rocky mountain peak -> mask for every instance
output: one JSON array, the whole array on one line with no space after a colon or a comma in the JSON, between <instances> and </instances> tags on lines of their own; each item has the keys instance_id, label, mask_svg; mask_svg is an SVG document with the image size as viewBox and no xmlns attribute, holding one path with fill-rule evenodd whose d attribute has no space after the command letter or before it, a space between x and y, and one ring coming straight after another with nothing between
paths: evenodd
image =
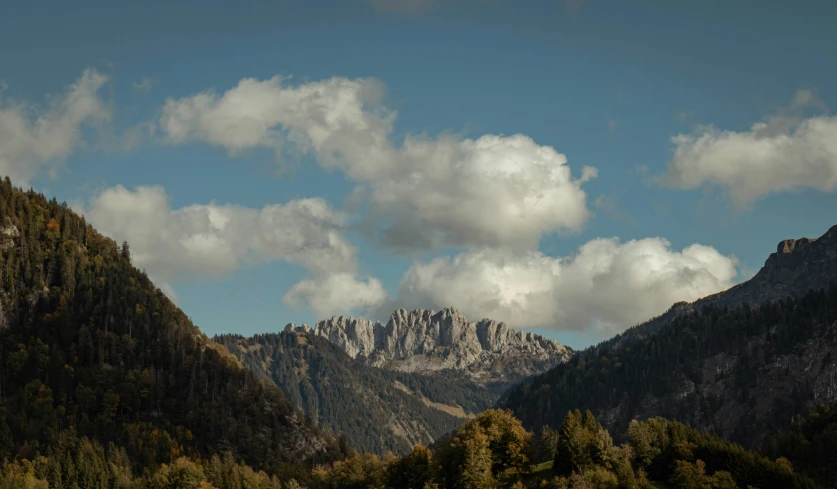
<instances>
[{"instance_id":1,"label":"rocky mountain peak","mask_svg":"<svg viewBox=\"0 0 837 489\"><path fill-rule=\"evenodd\" d=\"M789 239L781 241L778 245L777 250L777 254L786 254L793 253L797 248L797 244L800 251L808 245L817 239L808 238L804 237L800 239Z\"/></svg>"},{"instance_id":2,"label":"rocky mountain peak","mask_svg":"<svg viewBox=\"0 0 837 489\"><path fill-rule=\"evenodd\" d=\"M728 290L700 300L696 304L709 303L734 307L746 302L753 306L764 302L802 295L812 289L826 288L837 279L837 226L833 226L819 238L808 238L788 239L780 241L777 246L777 251L769 256L761 270L751 279Z\"/></svg>"},{"instance_id":3,"label":"rocky mountain peak","mask_svg":"<svg viewBox=\"0 0 837 489\"><path fill-rule=\"evenodd\" d=\"M487 319L474 323L468 321L458 310L448 307L437 312L424 309L410 310L398 309L393 312L385 325L360 318L335 317L318 322L310 331L313 335L322 336L341 348L350 356L371 365L406 371L432 371L450 369L469 372L472 376L489 382L520 378L542 371L568 358L572 351L560 343L532 333L512 330L505 323ZM284 328L286 332L309 332L303 327L290 324Z\"/></svg>"}]
</instances>

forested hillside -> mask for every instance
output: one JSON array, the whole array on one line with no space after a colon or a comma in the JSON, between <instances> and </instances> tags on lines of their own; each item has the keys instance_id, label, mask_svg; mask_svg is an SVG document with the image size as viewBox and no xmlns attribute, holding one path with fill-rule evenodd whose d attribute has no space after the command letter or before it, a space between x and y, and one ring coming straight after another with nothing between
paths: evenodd
<instances>
[{"instance_id":1,"label":"forested hillside","mask_svg":"<svg viewBox=\"0 0 837 489\"><path fill-rule=\"evenodd\" d=\"M213 339L222 344L256 375L274 382L310 418L322 426L342 434L360 451L382 455L388 450L398 454L408 453L417 444L428 444L459 426L467 416L478 413L492 406L495 401L495 394L476 385L465 373L447 372L446 377L395 371L368 366L349 357L342 349L325 338L309 333L287 332L279 334L264 334L246 338L236 335L217 336Z\"/></svg>"},{"instance_id":2,"label":"forested hillside","mask_svg":"<svg viewBox=\"0 0 837 489\"><path fill-rule=\"evenodd\" d=\"M730 310L720 307L707 307L698 312L681 315L649 337L630 339L619 346L609 343L589 351L515 389L504 402L528 427L557 426L557 415L572 409L589 409L614 433L624 433L632 419L662 416L684 422L701 430L740 442L749 447L758 447L772 434L789 426L791 420L837 398L837 285L825 290L812 291L800 298L767 303L753 309L746 305Z\"/></svg>"},{"instance_id":3,"label":"forested hillside","mask_svg":"<svg viewBox=\"0 0 837 489\"><path fill-rule=\"evenodd\" d=\"M62 456L68 438L87 437L106 447L136 472L155 469L184 455L205 457L227 451L257 468L275 471L289 463L328 461L340 456L337 443L308 424L286 396L274 386L260 381L222 348L206 338L131 262L127 243L121 246L101 235L67 207L36 193L16 190L7 179L0 185L0 410L0 459L17 457L34 460L53 452Z\"/></svg>"}]
</instances>

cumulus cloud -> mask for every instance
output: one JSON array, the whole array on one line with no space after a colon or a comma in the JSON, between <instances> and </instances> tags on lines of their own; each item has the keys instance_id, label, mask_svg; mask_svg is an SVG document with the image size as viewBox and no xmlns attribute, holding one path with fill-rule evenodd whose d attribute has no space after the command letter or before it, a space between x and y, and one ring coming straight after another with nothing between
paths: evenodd
<instances>
[{"instance_id":1,"label":"cumulus cloud","mask_svg":"<svg viewBox=\"0 0 837 489\"><path fill-rule=\"evenodd\" d=\"M697 126L691 134L679 134L673 137L674 155L660 181L667 186L682 189L692 189L708 185L726 189L735 207L745 207L769 194L811 188L826 192L837 190L837 117L825 115L804 116L805 108L827 109L810 90L798 91L791 105L753 125L746 131L721 130L711 126Z\"/></svg>"},{"instance_id":2,"label":"cumulus cloud","mask_svg":"<svg viewBox=\"0 0 837 489\"><path fill-rule=\"evenodd\" d=\"M163 108L159 124L167 140L174 145L198 140L224 148L233 156L257 147L273 148L279 156L290 150L313 154L324 169L341 171L358 184L355 195L363 198L376 221L390 223L381 233L385 241L400 248L428 248L450 246L485 246L524 249L535 247L543 234L580 229L590 217L583 183L596 176L596 168L585 167L574 177L564 155L521 134L509 136L487 135L474 139L445 134L435 138L408 134L400 145L393 142L392 133L396 113L382 105L385 88L379 80L335 78L292 86L279 76L266 80L242 79L238 85L222 94L209 91L180 99L169 99Z\"/></svg>"},{"instance_id":3,"label":"cumulus cloud","mask_svg":"<svg viewBox=\"0 0 837 489\"><path fill-rule=\"evenodd\" d=\"M328 317L354 310L370 310L378 306L387 299L387 294L380 281L372 277L360 277L351 273L336 273L321 278L305 279L294 285L283 297L283 301L293 307L299 307L304 304L309 306L319 317Z\"/></svg>"},{"instance_id":4,"label":"cumulus cloud","mask_svg":"<svg viewBox=\"0 0 837 489\"><path fill-rule=\"evenodd\" d=\"M711 247L694 244L677 252L664 238L650 238L622 243L615 237L587 242L571 257L554 258L535 251L516 254L501 250L472 250L453 257L440 257L425 263L415 263L405 274L399 286L398 298L383 307L431 307L437 309L451 305L470 317L487 317L506 321L516 327L533 327L557 330L584 330L590 328L600 334L615 333L663 312L675 302L685 300L690 301L730 287L736 276L737 260L731 256L724 256Z\"/></svg>"},{"instance_id":5,"label":"cumulus cloud","mask_svg":"<svg viewBox=\"0 0 837 489\"><path fill-rule=\"evenodd\" d=\"M257 209L234 205L211 203L172 209L165 190L158 186L140 187L130 190L120 185L106 189L91 199L81 210L90 222L102 232L120 242L124 240L130 243L134 265L145 269L153 279L171 291L171 284L207 276L224 276L241 267L280 260L301 265L311 272L313 276L294 287L289 300L298 297L310 299L315 307L326 310L331 302L336 308L369 303L380 283L372 279L353 279L357 265L356 250L341 234L347 218L333 209L321 198L301 199ZM324 286L322 291L310 290L316 283ZM361 285L354 288L352 279Z\"/></svg>"},{"instance_id":6,"label":"cumulus cloud","mask_svg":"<svg viewBox=\"0 0 837 489\"><path fill-rule=\"evenodd\" d=\"M16 185L25 186L43 170L55 171L79 144L83 144L82 131L85 124L94 124L108 121L111 116L110 108L98 93L109 77L94 70L86 70L78 81L68 87L64 93L53 97L45 108L21 101L0 99L0 174L7 175Z\"/></svg>"}]
</instances>

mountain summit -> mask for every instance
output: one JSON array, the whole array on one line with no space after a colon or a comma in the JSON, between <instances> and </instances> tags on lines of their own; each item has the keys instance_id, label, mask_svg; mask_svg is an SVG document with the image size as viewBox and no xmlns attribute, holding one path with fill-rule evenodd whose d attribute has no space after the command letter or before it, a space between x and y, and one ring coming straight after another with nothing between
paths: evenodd
<instances>
[{"instance_id":1,"label":"mountain summit","mask_svg":"<svg viewBox=\"0 0 837 489\"><path fill-rule=\"evenodd\" d=\"M515 331L504 323L486 319L473 323L451 307L437 312L421 309L410 311L402 309L395 310L385 325L360 318L335 317L318 322L315 326L288 324L284 332L308 332L326 338L344 350L349 356L366 364L406 372L431 372L445 370L464 371L475 381L485 386L500 387L528 376L542 372L567 359L572 353L571 349L555 341L529 332Z\"/></svg>"},{"instance_id":2,"label":"mountain summit","mask_svg":"<svg viewBox=\"0 0 837 489\"><path fill-rule=\"evenodd\" d=\"M729 289L700 299L692 303L682 302L676 303L664 314L627 330L604 343L604 345L621 345L629 339L643 338L655 333L663 327L682 315L697 311L706 306L734 308L747 304L754 306L767 302L802 296L811 290L828 289L831 284L837 281L837 225L834 225L818 238L785 239L778 243L776 252L770 254L759 272L750 279Z\"/></svg>"}]
</instances>

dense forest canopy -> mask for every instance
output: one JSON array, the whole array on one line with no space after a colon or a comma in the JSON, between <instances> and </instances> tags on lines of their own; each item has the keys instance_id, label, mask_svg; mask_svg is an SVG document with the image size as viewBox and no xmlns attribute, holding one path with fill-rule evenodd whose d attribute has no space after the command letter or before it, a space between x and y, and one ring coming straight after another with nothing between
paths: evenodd
<instances>
[{"instance_id":1,"label":"dense forest canopy","mask_svg":"<svg viewBox=\"0 0 837 489\"><path fill-rule=\"evenodd\" d=\"M331 489L336 488L359 489L651 489L660 488L683 489L815 489L829 487L796 470L792 462L783 457L770 459L718 438L661 418L632 422L627 433L628 444L615 446L610 435L590 412L571 411L565 416L558 431L543 430L536 435L529 432L508 411L490 410L478 415L441 441L435 451L420 445L402 457L355 453L344 460L316 467L293 478L278 478L236 463L231 456L215 456L204 460L181 457L141 476L132 476L128 454L111 444L104 448L96 442L71 440L62 435L56 451L32 460L21 460L0 467L0 487L18 488L77 487L152 489L272 489L289 488ZM801 447L792 442L785 447L792 451ZM818 476L831 476L822 472L813 472Z\"/></svg>"},{"instance_id":2,"label":"dense forest canopy","mask_svg":"<svg viewBox=\"0 0 837 489\"><path fill-rule=\"evenodd\" d=\"M34 192L14 189L8 179L0 184L0 344L0 458L25 458L33 460L46 455L67 431L124 449L135 470L154 469L183 455L202 457L229 451L258 469L277 470L290 463L326 461L341 457L339 444L310 426L280 390L257 379L220 346L207 339L143 273L131 265L128 243L121 246L100 234L67 207Z\"/></svg>"}]
</instances>

